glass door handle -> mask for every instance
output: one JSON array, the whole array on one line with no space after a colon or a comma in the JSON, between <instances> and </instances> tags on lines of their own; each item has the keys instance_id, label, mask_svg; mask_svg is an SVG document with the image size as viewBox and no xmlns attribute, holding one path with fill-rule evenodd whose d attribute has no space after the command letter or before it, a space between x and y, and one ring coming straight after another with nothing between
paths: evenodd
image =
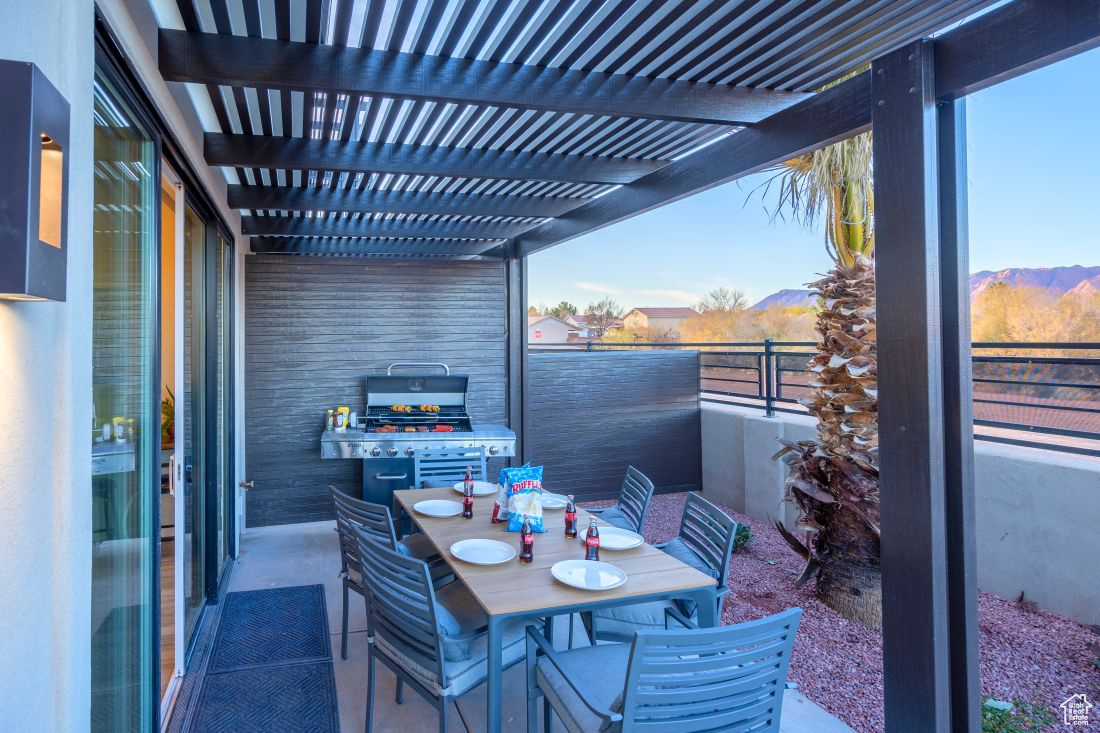
<instances>
[{"instance_id":1,"label":"glass door handle","mask_svg":"<svg viewBox=\"0 0 1100 733\"><path fill-rule=\"evenodd\" d=\"M238 485L241 489L248 490L254 488L254 481L248 480L241 480Z\"/></svg>"},{"instance_id":2,"label":"glass door handle","mask_svg":"<svg viewBox=\"0 0 1100 733\"><path fill-rule=\"evenodd\" d=\"M175 454L171 454L169 457L169 468L168 472L169 476L169 494L175 497L175 493L177 482L177 465Z\"/></svg>"}]
</instances>

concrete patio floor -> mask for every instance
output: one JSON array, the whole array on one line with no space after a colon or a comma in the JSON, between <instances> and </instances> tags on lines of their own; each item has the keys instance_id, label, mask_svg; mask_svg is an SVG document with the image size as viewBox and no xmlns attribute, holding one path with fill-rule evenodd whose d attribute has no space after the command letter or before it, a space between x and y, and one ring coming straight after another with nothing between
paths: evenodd
<instances>
[{"instance_id":1,"label":"concrete patio floor","mask_svg":"<svg viewBox=\"0 0 1100 733\"><path fill-rule=\"evenodd\" d=\"M230 582L229 592L297 585L322 583L325 587L342 733L358 733L364 729L367 668L364 607L361 599L353 593L350 604L348 660L340 659L341 585L339 577L339 551L334 522L329 521L249 529L242 534L238 561ZM414 692L406 690L404 705L397 705L394 700L394 675L378 664L374 725L377 731L408 731L420 728L433 729L438 725L435 709ZM851 733L852 729L794 690L788 690L784 698L781 733ZM523 665L505 671L503 723L506 731L525 730L526 701ZM485 686L481 685L458 700L462 715L472 731L484 731L485 711ZM450 730L464 731L458 711L453 704L448 710ZM577 638L574 643L587 644L587 639ZM578 622L575 626L583 638L583 629ZM557 723L554 730L565 730Z\"/></svg>"}]
</instances>

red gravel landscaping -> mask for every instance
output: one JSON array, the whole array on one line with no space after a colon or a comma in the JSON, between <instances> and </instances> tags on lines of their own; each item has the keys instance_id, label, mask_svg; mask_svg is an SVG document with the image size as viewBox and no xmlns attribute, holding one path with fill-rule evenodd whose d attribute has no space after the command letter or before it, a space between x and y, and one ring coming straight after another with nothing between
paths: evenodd
<instances>
[{"instance_id":1,"label":"red gravel landscaping","mask_svg":"<svg viewBox=\"0 0 1100 733\"><path fill-rule=\"evenodd\" d=\"M803 565L772 526L748 518L723 506L733 518L753 529L754 541L734 554L730 580L731 594L721 618L725 624L755 619L797 605L805 611L798 631L789 677L802 693L861 733L877 733L884 730L882 654L881 635L840 616L815 598L812 581L799 590L792 585ZM979 614L982 693L1005 701L1017 697L1035 703L1047 703L1055 713L1060 702L1073 694L1084 692L1092 699L1100 699L1100 668L1094 666L1087 646L1099 638L1090 629L1055 614L1028 610L1024 605L983 593L979 597ZM663 542L677 535L685 494L667 494L654 497L646 522L645 535L648 542Z\"/></svg>"}]
</instances>

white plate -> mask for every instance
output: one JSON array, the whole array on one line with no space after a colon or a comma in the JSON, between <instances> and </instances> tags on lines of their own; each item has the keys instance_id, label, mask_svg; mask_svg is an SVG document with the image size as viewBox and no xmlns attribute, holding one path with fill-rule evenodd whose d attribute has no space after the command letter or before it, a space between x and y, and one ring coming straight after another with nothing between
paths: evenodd
<instances>
[{"instance_id":1,"label":"white plate","mask_svg":"<svg viewBox=\"0 0 1100 733\"><path fill-rule=\"evenodd\" d=\"M450 547L450 551L453 556L468 563L480 565L493 565L507 562L516 557L517 552L514 546L500 541L488 539L467 539L455 543Z\"/></svg>"},{"instance_id":2,"label":"white plate","mask_svg":"<svg viewBox=\"0 0 1100 733\"><path fill-rule=\"evenodd\" d=\"M446 500L424 500L413 505L413 510L420 514L431 517L449 517L461 515L462 510L462 505L458 502Z\"/></svg>"},{"instance_id":3,"label":"white plate","mask_svg":"<svg viewBox=\"0 0 1100 733\"><path fill-rule=\"evenodd\" d=\"M641 546L644 542L644 537L634 532L609 525L600 525L599 528L600 549L616 551L632 549ZM578 537L583 543L585 531L578 532Z\"/></svg>"},{"instance_id":4,"label":"white plate","mask_svg":"<svg viewBox=\"0 0 1100 733\"><path fill-rule=\"evenodd\" d=\"M547 492L543 492L541 501L543 509L562 509L566 507L568 502L568 497L561 495Z\"/></svg>"},{"instance_id":5,"label":"white plate","mask_svg":"<svg viewBox=\"0 0 1100 733\"><path fill-rule=\"evenodd\" d=\"M556 579L575 588L586 590L609 590L623 585L627 579L626 573L619 568L609 563L597 561L577 560L562 560L552 565L551 572Z\"/></svg>"},{"instance_id":6,"label":"white plate","mask_svg":"<svg viewBox=\"0 0 1100 733\"><path fill-rule=\"evenodd\" d=\"M474 485L473 492L475 496L485 496L497 493L500 488L498 484L478 480L474 480ZM453 489L460 494L464 492L464 482L460 481L453 485Z\"/></svg>"}]
</instances>

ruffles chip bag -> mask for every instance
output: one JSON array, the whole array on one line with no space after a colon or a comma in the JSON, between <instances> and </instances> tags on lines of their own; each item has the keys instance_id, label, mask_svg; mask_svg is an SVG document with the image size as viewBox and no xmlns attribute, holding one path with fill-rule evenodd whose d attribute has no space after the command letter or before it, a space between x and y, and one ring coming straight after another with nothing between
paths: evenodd
<instances>
[{"instance_id":1,"label":"ruffles chip bag","mask_svg":"<svg viewBox=\"0 0 1100 733\"><path fill-rule=\"evenodd\" d=\"M507 532L520 532L526 515L532 531L542 533L546 531L543 525L542 506L542 486L543 466L533 467L529 465L517 468L504 468L500 471L499 482L507 499Z\"/></svg>"}]
</instances>

